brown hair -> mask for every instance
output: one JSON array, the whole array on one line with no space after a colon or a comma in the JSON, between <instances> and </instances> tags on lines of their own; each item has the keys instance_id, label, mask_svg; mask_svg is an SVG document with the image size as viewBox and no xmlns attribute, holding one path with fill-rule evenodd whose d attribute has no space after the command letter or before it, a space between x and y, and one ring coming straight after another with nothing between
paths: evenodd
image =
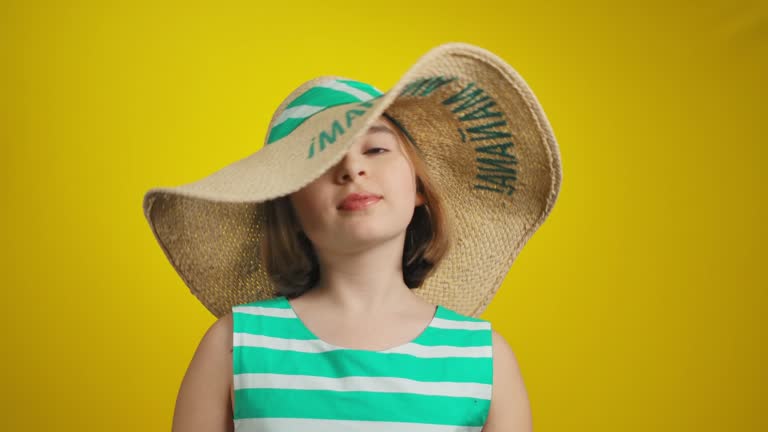
<instances>
[{"instance_id":1,"label":"brown hair","mask_svg":"<svg viewBox=\"0 0 768 432\"><path fill-rule=\"evenodd\" d=\"M310 240L304 233L296 216L288 195L264 202L264 236L260 245L261 260L265 264L267 273L277 289L276 295L292 298L298 297L313 288L319 280L320 270L317 256ZM427 166L419 154L418 150L398 123L386 114L383 114L396 126L394 130L406 155L413 165L416 174L417 190L424 198L424 204L415 207L414 214L406 230L402 264L404 282L411 289L418 288L438 265L449 249L452 241L444 207L435 185L429 177Z\"/></svg>"}]
</instances>

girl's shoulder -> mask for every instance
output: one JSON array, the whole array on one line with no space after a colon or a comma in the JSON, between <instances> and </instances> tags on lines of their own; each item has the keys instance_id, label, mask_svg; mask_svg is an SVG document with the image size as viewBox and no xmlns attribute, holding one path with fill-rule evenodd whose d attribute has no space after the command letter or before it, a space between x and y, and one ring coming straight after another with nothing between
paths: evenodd
<instances>
[{"instance_id":1,"label":"girl's shoulder","mask_svg":"<svg viewBox=\"0 0 768 432\"><path fill-rule=\"evenodd\" d=\"M466 315L458 312L454 310L441 305L440 307L441 309L440 317L447 320L460 321L474 323L485 324L490 327L490 321L484 319L479 317L475 317L470 315Z\"/></svg>"},{"instance_id":2,"label":"girl's shoulder","mask_svg":"<svg viewBox=\"0 0 768 432\"><path fill-rule=\"evenodd\" d=\"M233 306L231 312L235 312L246 309L250 307L262 307L283 308L287 307L286 300L284 296L269 297L271 298L262 299L244 303L237 304Z\"/></svg>"},{"instance_id":3,"label":"girl's shoulder","mask_svg":"<svg viewBox=\"0 0 768 432\"><path fill-rule=\"evenodd\" d=\"M217 319L208 329L202 338L196 350L185 374L177 398L173 421L173 430L188 429L194 425L201 428L213 428L227 421L230 415L222 402L231 398L233 393L231 385L232 365L232 318L230 313Z\"/></svg>"}]
</instances>

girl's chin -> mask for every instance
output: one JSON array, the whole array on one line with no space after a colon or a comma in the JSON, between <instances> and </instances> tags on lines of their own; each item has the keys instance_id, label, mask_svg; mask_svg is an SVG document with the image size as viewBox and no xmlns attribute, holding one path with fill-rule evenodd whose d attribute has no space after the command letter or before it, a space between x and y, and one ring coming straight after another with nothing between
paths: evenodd
<instances>
[{"instance_id":1,"label":"girl's chin","mask_svg":"<svg viewBox=\"0 0 768 432\"><path fill-rule=\"evenodd\" d=\"M399 231L389 232L380 231L381 226L367 228L361 227L345 230L346 231L331 236L329 242L332 249L335 246L344 246L351 247L363 245L369 245L384 244L397 238L405 232L405 228Z\"/></svg>"}]
</instances>

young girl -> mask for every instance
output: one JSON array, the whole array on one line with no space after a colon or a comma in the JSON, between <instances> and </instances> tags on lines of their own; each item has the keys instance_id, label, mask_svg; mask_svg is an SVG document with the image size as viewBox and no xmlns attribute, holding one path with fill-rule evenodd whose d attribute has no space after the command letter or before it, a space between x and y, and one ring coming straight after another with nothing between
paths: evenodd
<instances>
[{"instance_id":1,"label":"young girl","mask_svg":"<svg viewBox=\"0 0 768 432\"><path fill-rule=\"evenodd\" d=\"M440 46L426 54L387 95L367 84L337 77L321 77L304 83L287 97L274 114L264 149L199 181L175 188L153 188L145 197L145 214L166 255L195 295L219 318L205 334L182 381L173 420L173 431L530 431L532 427L527 394L512 349L487 321L479 318L521 248L550 212L560 185L559 154L545 116L526 84L499 58L480 48L457 43Z\"/></svg>"}]
</instances>

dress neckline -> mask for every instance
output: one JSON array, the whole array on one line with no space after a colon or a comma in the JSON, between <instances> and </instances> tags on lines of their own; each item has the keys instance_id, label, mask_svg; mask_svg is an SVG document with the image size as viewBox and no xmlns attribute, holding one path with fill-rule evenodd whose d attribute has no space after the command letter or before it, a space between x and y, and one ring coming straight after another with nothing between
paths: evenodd
<instances>
[{"instance_id":1,"label":"dress neckline","mask_svg":"<svg viewBox=\"0 0 768 432\"><path fill-rule=\"evenodd\" d=\"M282 296L280 297L295 318L307 333L308 333L323 344L331 348L338 350L343 350L374 353L383 353L398 350L410 344L418 344L421 339L425 337L427 332L434 324L440 312L441 307L439 304L435 306L435 311L427 326L414 338L406 343L380 350L359 349L359 348L344 347L332 344L318 337L313 331L308 328L302 319L298 315L286 296Z\"/></svg>"}]
</instances>

